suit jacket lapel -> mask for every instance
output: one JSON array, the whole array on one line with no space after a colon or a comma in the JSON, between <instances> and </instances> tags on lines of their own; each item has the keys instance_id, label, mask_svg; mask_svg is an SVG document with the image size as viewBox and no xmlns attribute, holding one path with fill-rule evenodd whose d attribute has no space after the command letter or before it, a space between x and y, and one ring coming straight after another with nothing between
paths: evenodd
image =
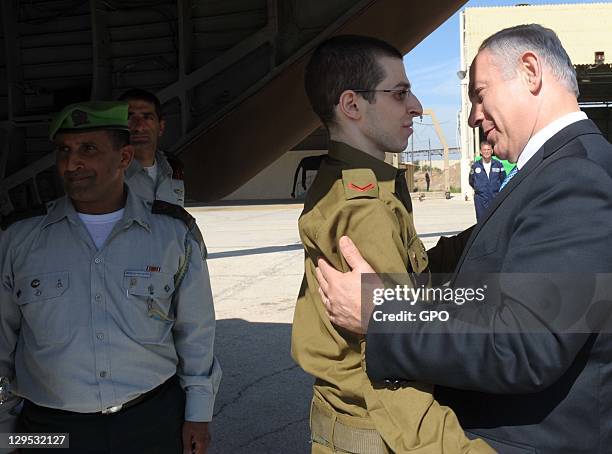
<instances>
[{"instance_id":1,"label":"suit jacket lapel","mask_svg":"<svg viewBox=\"0 0 612 454\"><path fill-rule=\"evenodd\" d=\"M569 125L560 131L548 140L527 163L512 179L502 191L498 193L492 201L485 217L475 227L465 247L455 270L455 275L461 267L467 254L479 232L493 214L513 190L525 180L530 173L555 152L570 141L581 135L590 134L601 134L596 125L590 120L582 120Z\"/></svg>"},{"instance_id":2,"label":"suit jacket lapel","mask_svg":"<svg viewBox=\"0 0 612 454\"><path fill-rule=\"evenodd\" d=\"M481 229L514 188L518 186L542 161L542 149L540 149L528 162L526 166L517 173L510 181L502 191L498 193L492 201L485 216L481 221L477 223L464 249L455 271L456 274L463 263L468 252Z\"/></svg>"}]
</instances>

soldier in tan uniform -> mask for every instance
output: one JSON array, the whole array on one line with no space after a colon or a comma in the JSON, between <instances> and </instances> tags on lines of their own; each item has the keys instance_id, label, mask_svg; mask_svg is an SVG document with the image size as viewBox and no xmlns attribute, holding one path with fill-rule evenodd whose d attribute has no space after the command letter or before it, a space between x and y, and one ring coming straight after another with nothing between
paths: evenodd
<instances>
[{"instance_id":1,"label":"soldier in tan uniform","mask_svg":"<svg viewBox=\"0 0 612 454\"><path fill-rule=\"evenodd\" d=\"M313 108L329 131L330 137L329 151L307 196L299 224L300 235L305 249L305 275L297 302L292 333L292 354L297 363L316 378L311 413L312 453L344 452L355 453L469 453L492 452L481 440L468 440L451 409L441 406L433 399L431 386L417 382L377 384L370 382L364 370L365 339L336 327L330 323L319 295L315 272L317 260L321 256L338 269L349 270L337 248L337 241L343 235L349 235L378 273L411 273L428 277L428 256L415 231L410 197L403 174L384 162L385 152L397 153L405 149L412 130L412 118L422 115L422 107L411 91L399 51L381 40L357 36L339 36L322 43L315 51L305 73L306 90Z\"/></svg>"}]
</instances>

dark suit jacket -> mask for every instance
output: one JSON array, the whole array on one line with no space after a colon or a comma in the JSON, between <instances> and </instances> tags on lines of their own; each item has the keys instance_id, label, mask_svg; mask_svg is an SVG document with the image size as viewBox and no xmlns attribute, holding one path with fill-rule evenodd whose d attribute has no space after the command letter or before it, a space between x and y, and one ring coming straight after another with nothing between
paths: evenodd
<instances>
[{"instance_id":1,"label":"dark suit jacket","mask_svg":"<svg viewBox=\"0 0 612 454\"><path fill-rule=\"evenodd\" d=\"M465 430L484 439L501 453L589 453L612 452L612 339L610 335L585 333L559 334L550 322L551 308L572 320L600 307L592 305L591 275L574 273L612 273L612 147L589 119L568 126L547 141L497 196L485 218L474 229L456 269L454 286L468 285L473 272L507 273L519 279L535 280L536 291L525 291L524 285L501 284L504 311L498 307L491 313L486 334L457 334L453 329L453 321L444 325L445 334L426 333L422 328L397 334L367 334L367 374L374 380L416 380L436 384L436 399L455 410ZM549 295L546 290L561 284L562 274L552 274L542 277L530 273L566 273L566 285L575 276L575 285L566 286L567 293ZM521 318L541 328L511 334L503 331ZM610 314L608 302L604 315Z\"/></svg>"}]
</instances>

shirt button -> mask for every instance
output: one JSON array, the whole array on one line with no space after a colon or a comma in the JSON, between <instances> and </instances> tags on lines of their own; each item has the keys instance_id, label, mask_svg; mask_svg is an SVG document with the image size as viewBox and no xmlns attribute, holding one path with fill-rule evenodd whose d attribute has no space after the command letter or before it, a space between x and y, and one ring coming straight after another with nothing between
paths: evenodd
<instances>
[{"instance_id":1,"label":"shirt button","mask_svg":"<svg viewBox=\"0 0 612 454\"><path fill-rule=\"evenodd\" d=\"M99 300L100 302L102 298L101 293L100 295L99 293L95 295L95 300L99 302Z\"/></svg>"},{"instance_id":2,"label":"shirt button","mask_svg":"<svg viewBox=\"0 0 612 454\"><path fill-rule=\"evenodd\" d=\"M96 257L94 261L96 264L100 264L102 261L102 259L98 257Z\"/></svg>"},{"instance_id":3,"label":"shirt button","mask_svg":"<svg viewBox=\"0 0 612 454\"><path fill-rule=\"evenodd\" d=\"M97 333L96 336L99 340L103 340L104 338L104 334L102 333Z\"/></svg>"},{"instance_id":4,"label":"shirt button","mask_svg":"<svg viewBox=\"0 0 612 454\"><path fill-rule=\"evenodd\" d=\"M101 378L105 378L107 376L107 372L105 371L101 371L99 374L99 375Z\"/></svg>"}]
</instances>

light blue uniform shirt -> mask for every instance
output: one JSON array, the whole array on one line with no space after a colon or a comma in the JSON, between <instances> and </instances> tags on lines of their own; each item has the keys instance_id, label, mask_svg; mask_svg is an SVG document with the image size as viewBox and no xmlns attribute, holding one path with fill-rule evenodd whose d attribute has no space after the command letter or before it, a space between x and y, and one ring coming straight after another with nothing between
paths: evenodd
<instances>
[{"instance_id":1,"label":"light blue uniform shirt","mask_svg":"<svg viewBox=\"0 0 612 454\"><path fill-rule=\"evenodd\" d=\"M158 149L155 156L155 161L158 169L157 174L157 181L153 180L138 160L133 159L125 173L125 178L126 182L137 195L146 200L152 201L156 199L161 200L177 205L184 206L184 183L182 179L173 178L173 170L163 152Z\"/></svg>"},{"instance_id":2,"label":"light blue uniform shirt","mask_svg":"<svg viewBox=\"0 0 612 454\"><path fill-rule=\"evenodd\" d=\"M210 422L221 373L213 354L215 319L208 271L199 246L182 222L169 216L151 213L151 204L129 192L123 217L115 226L101 250L97 249L69 199L65 197L49 204L47 214L15 223L0 234L0 376L9 377L14 397L0 407L0 433L14 431L16 418L12 411L22 397L42 406L84 413L97 412L129 401L159 385L177 373L186 395L185 420ZM187 256L189 267L179 288L175 289L174 278Z\"/></svg>"}]
</instances>

